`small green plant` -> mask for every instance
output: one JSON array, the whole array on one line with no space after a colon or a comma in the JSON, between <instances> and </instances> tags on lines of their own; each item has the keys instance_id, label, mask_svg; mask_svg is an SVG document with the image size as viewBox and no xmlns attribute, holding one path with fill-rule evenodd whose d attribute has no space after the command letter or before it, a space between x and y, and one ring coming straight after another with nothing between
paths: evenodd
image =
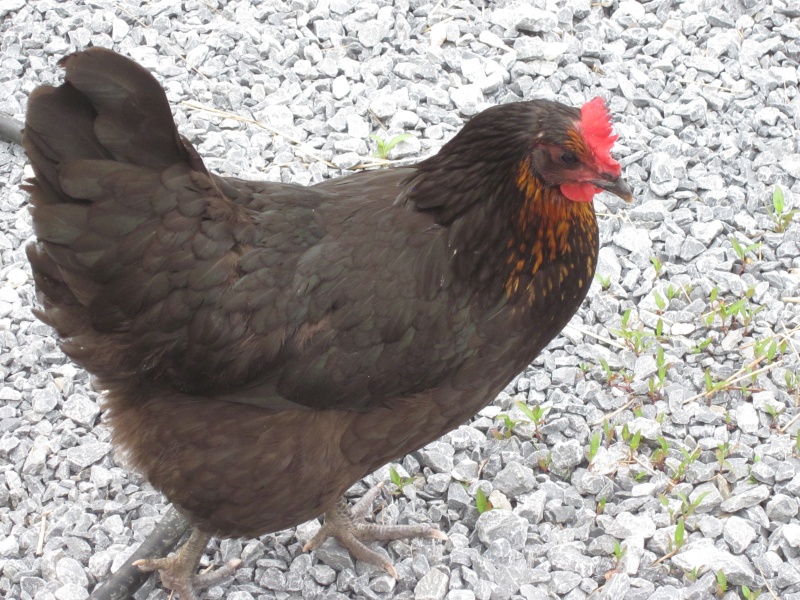
<instances>
[{"instance_id":1,"label":"small green plant","mask_svg":"<svg viewBox=\"0 0 800 600\"><path fill-rule=\"evenodd\" d=\"M630 454L632 460L633 454L637 451L639 446L640 446L642 434L640 429L631 437L629 444Z\"/></svg>"},{"instance_id":2,"label":"small green plant","mask_svg":"<svg viewBox=\"0 0 800 600\"><path fill-rule=\"evenodd\" d=\"M791 370L787 370L785 374L785 381L788 393L797 393L800 389L800 374Z\"/></svg>"},{"instance_id":3,"label":"small green plant","mask_svg":"<svg viewBox=\"0 0 800 600\"><path fill-rule=\"evenodd\" d=\"M728 457L731 451L730 443L726 442L718 444L715 454L719 467L719 471L722 472L725 466L727 457Z\"/></svg>"},{"instance_id":4,"label":"small green plant","mask_svg":"<svg viewBox=\"0 0 800 600\"><path fill-rule=\"evenodd\" d=\"M413 477L401 477L397 471L393 466L389 466L389 471L390 481L395 485L397 489L395 493L399 493L407 485L413 483L414 479Z\"/></svg>"},{"instance_id":5,"label":"small green plant","mask_svg":"<svg viewBox=\"0 0 800 600\"><path fill-rule=\"evenodd\" d=\"M706 327L710 328L713 324L715 319L717 316L717 312L714 306L716 304L719 293L719 287L715 286L709 294L709 304L712 305L712 309L704 316L704 320Z\"/></svg>"},{"instance_id":6,"label":"small green plant","mask_svg":"<svg viewBox=\"0 0 800 600\"><path fill-rule=\"evenodd\" d=\"M706 338L694 346L691 350L693 354L698 354L704 351L712 341L711 338Z\"/></svg>"},{"instance_id":7,"label":"small green plant","mask_svg":"<svg viewBox=\"0 0 800 600\"><path fill-rule=\"evenodd\" d=\"M479 487L477 490L475 499L476 503L476 508L479 514L482 514L487 511L492 509L493 507L491 503L486 496L482 488Z\"/></svg>"},{"instance_id":8,"label":"small green plant","mask_svg":"<svg viewBox=\"0 0 800 600\"><path fill-rule=\"evenodd\" d=\"M490 429L490 432L495 439L508 439L513 435L514 429L518 422L510 418L511 417L503 412L495 417L496 421L502 421L502 427L500 428L494 427Z\"/></svg>"},{"instance_id":9,"label":"small green plant","mask_svg":"<svg viewBox=\"0 0 800 600\"><path fill-rule=\"evenodd\" d=\"M750 301L756 290L752 287L747 289L744 296L733 301L718 298L719 290L716 286L709 296L711 308L704 316L704 324L710 329L719 318L721 330L726 333L732 328L737 321L744 327L746 333L756 315L763 310L765 306L753 306Z\"/></svg>"},{"instance_id":10,"label":"small green plant","mask_svg":"<svg viewBox=\"0 0 800 600\"><path fill-rule=\"evenodd\" d=\"M601 431L595 431L590 439L590 443L589 448L587 455L587 460L591 463L597 452L600 446L601 440Z\"/></svg>"},{"instance_id":11,"label":"small green plant","mask_svg":"<svg viewBox=\"0 0 800 600\"><path fill-rule=\"evenodd\" d=\"M763 358L770 362L772 362L778 354L783 354L787 348L787 344L786 340L781 340L780 344L774 336L770 336L759 340L754 343L754 356L757 358Z\"/></svg>"},{"instance_id":12,"label":"small green plant","mask_svg":"<svg viewBox=\"0 0 800 600\"><path fill-rule=\"evenodd\" d=\"M656 360L657 372L655 377L648 379L648 394L653 400L661 399L666 377L667 370L669 366L666 362L663 347L659 345L656 352Z\"/></svg>"},{"instance_id":13,"label":"small green plant","mask_svg":"<svg viewBox=\"0 0 800 600\"><path fill-rule=\"evenodd\" d=\"M607 502L607 497L602 497L598 502L597 506L596 511L598 515L603 513Z\"/></svg>"},{"instance_id":14,"label":"small green plant","mask_svg":"<svg viewBox=\"0 0 800 600\"><path fill-rule=\"evenodd\" d=\"M616 335L621 338L628 347L638 356L647 350L653 343L652 338L655 336L649 332L645 332L641 323L638 329L634 329L628 326L631 313L630 307L624 313L621 320L621 328L617 330L610 330Z\"/></svg>"},{"instance_id":15,"label":"small green plant","mask_svg":"<svg viewBox=\"0 0 800 600\"><path fill-rule=\"evenodd\" d=\"M625 423L622 428L621 433L622 440L623 440L627 445L630 441L631 436L628 423Z\"/></svg>"},{"instance_id":16,"label":"small green plant","mask_svg":"<svg viewBox=\"0 0 800 600\"><path fill-rule=\"evenodd\" d=\"M377 144L377 148L374 156L382 160L386 160L389 154L394 147L406 140L413 137L413 135L408 133L404 133L395 136L386 142L374 134L370 136Z\"/></svg>"},{"instance_id":17,"label":"small green plant","mask_svg":"<svg viewBox=\"0 0 800 600\"><path fill-rule=\"evenodd\" d=\"M627 548L623 548L618 540L614 540L614 548L613 553L616 563L619 564L626 553Z\"/></svg>"},{"instance_id":18,"label":"small green plant","mask_svg":"<svg viewBox=\"0 0 800 600\"><path fill-rule=\"evenodd\" d=\"M650 261L654 267L656 275L656 278L660 277L661 272L663 268L663 264L657 256L651 256Z\"/></svg>"},{"instance_id":19,"label":"small green plant","mask_svg":"<svg viewBox=\"0 0 800 600\"><path fill-rule=\"evenodd\" d=\"M796 434L795 445L796 452L799 457L800 455L800 432L799 430Z\"/></svg>"},{"instance_id":20,"label":"small green plant","mask_svg":"<svg viewBox=\"0 0 800 600\"><path fill-rule=\"evenodd\" d=\"M748 586L742 585L741 589L744 600L756 600L761 594L761 590L750 590Z\"/></svg>"},{"instance_id":21,"label":"small green plant","mask_svg":"<svg viewBox=\"0 0 800 600\"><path fill-rule=\"evenodd\" d=\"M719 570L716 575L717 589L717 593L718 597L722 598L727 591L728 585L726 576L722 570Z\"/></svg>"},{"instance_id":22,"label":"small green plant","mask_svg":"<svg viewBox=\"0 0 800 600\"><path fill-rule=\"evenodd\" d=\"M663 333L663 320L660 318L658 318L656 326L655 335L656 338L663 341L665 337Z\"/></svg>"},{"instance_id":23,"label":"small green plant","mask_svg":"<svg viewBox=\"0 0 800 600\"><path fill-rule=\"evenodd\" d=\"M746 246L742 246L736 239L735 237L731 236L729 240L735 253L739 259L743 262L747 262L749 260L745 257L749 253L754 253L762 247L760 242L750 244Z\"/></svg>"},{"instance_id":24,"label":"small green plant","mask_svg":"<svg viewBox=\"0 0 800 600\"><path fill-rule=\"evenodd\" d=\"M700 449L698 446L691 454L683 448L679 448L683 456L683 459L678 466L672 477L672 481L675 483L679 483L685 477L686 469L700 457Z\"/></svg>"},{"instance_id":25,"label":"small green plant","mask_svg":"<svg viewBox=\"0 0 800 600\"><path fill-rule=\"evenodd\" d=\"M684 518L682 517L677 520L674 536L674 542L673 551L678 550L682 547L685 542L685 531Z\"/></svg>"},{"instance_id":26,"label":"small green plant","mask_svg":"<svg viewBox=\"0 0 800 600\"><path fill-rule=\"evenodd\" d=\"M603 290L607 290L610 286L611 284L610 277L605 277L600 274L601 273L596 273L595 276L599 283L600 283Z\"/></svg>"},{"instance_id":27,"label":"small green plant","mask_svg":"<svg viewBox=\"0 0 800 600\"><path fill-rule=\"evenodd\" d=\"M664 470L665 461L668 455L668 444L666 440L663 436L658 436L657 440L659 444L659 448L655 449L651 457L650 462L654 469Z\"/></svg>"},{"instance_id":28,"label":"small green plant","mask_svg":"<svg viewBox=\"0 0 800 600\"><path fill-rule=\"evenodd\" d=\"M630 385L633 380L633 373L625 370L621 370L616 372L611 369L607 362L602 358L599 359L608 385L630 392L632 387Z\"/></svg>"},{"instance_id":29,"label":"small green plant","mask_svg":"<svg viewBox=\"0 0 800 600\"><path fill-rule=\"evenodd\" d=\"M606 360L600 357L600 363L607 380L610 383L615 374L611 369Z\"/></svg>"},{"instance_id":30,"label":"small green plant","mask_svg":"<svg viewBox=\"0 0 800 600\"><path fill-rule=\"evenodd\" d=\"M517 400L516 405L530 421L534 424L535 430L535 435L541 440L542 436L539 430L540 426L544 423L545 414L549 411L549 407L543 407L539 405L536 405L531 408L525 403Z\"/></svg>"},{"instance_id":31,"label":"small green plant","mask_svg":"<svg viewBox=\"0 0 800 600\"><path fill-rule=\"evenodd\" d=\"M783 411L770 404L766 404L764 408L770 416L772 420L771 425L772 430L777 427L778 417Z\"/></svg>"},{"instance_id":32,"label":"small green plant","mask_svg":"<svg viewBox=\"0 0 800 600\"><path fill-rule=\"evenodd\" d=\"M782 234L788 227L798 210L792 210L785 213L785 201L784 194L781 187L776 185L772 197L772 207L769 212L775 224L775 231Z\"/></svg>"},{"instance_id":33,"label":"small green plant","mask_svg":"<svg viewBox=\"0 0 800 600\"><path fill-rule=\"evenodd\" d=\"M674 511L670 506L670 502L666 495L663 494L659 495L659 500L666 509L668 513L670 519L670 523L674 522L675 515Z\"/></svg>"},{"instance_id":34,"label":"small green plant","mask_svg":"<svg viewBox=\"0 0 800 600\"><path fill-rule=\"evenodd\" d=\"M708 492L702 492L693 502L684 494L679 493L678 497L681 501L681 507L680 511L683 518L688 518L692 516L705 497L710 493Z\"/></svg>"},{"instance_id":35,"label":"small green plant","mask_svg":"<svg viewBox=\"0 0 800 600\"><path fill-rule=\"evenodd\" d=\"M674 286L671 282L668 286L666 291L667 301L670 301L678 295L679 289ZM687 296L688 294L690 292L687 292Z\"/></svg>"},{"instance_id":36,"label":"small green plant","mask_svg":"<svg viewBox=\"0 0 800 600\"><path fill-rule=\"evenodd\" d=\"M615 429L611 423L607 419L603 421L603 431L606 442L606 448L609 448L613 440L615 433Z\"/></svg>"},{"instance_id":37,"label":"small green plant","mask_svg":"<svg viewBox=\"0 0 800 600\"><path fill-rule=\"evenodd\" d=\"M699 579L700 575L700 567L695 567L690 571L684 572L684 576L687 580L691 582L695 582Z\"/></svg>"},{"instance_id":38,"label":"small green plant","mask_svg":"<svg viewBox=\"0 0 800 600\"><path fill-rule=\"evenodd\" d=\"M537 463L540 469L545 472L550 472L550 467L552 463L552 455L549 451L546 456L538 458Z\"/></svg>"},{"instance_id":39,"label":"small green plant","mask_svg":"<svg viewBox=\"0 0 800 600\"><path fill-rule=\"evenodd\" d=\"M710 372L710 369L707 368L704 373L704 380L705 384L706 394L711 395L723 390L728 386L725 381L720 382L714 380Z\"/></svg>"},{"instance_id":40,"label":"small green plant","mask_svg":"<svg viewBox=\"0 0 800 600\"><path fill-rule=\"evenodd\" d=\"M742 263L741 272L743 272L746 265L754 261L746 256L749 253L754 253L761 249L761 243L755 243L743 246L737 241L735 237L731 236L730 235L729 240L734 251L737 256Z\"/></svg>"}]
</instances>

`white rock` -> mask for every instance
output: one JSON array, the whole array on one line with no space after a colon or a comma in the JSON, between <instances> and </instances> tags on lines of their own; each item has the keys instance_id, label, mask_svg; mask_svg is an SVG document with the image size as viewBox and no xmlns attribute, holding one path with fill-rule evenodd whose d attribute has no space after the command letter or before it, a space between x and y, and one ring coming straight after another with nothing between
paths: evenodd
<instances>
[{"instance_id":1,"label":"white rock","mask_svg":"<svg viewBox=\"0 0 800 600\"><path fill-rule=\"evenodd\" d=\"M723 528L723 536L734 554L741 554L750 544L756 538L756 532L750 524L743 518L736 516L732 516L727 519Z\"/></svg>"},{"instance_id":2,"label":"white rock","mask_svg":"<svg viewBox=\"0 0 800 600\"><path fill-rule=\"evenodd\" d=\"M20 269L11 269L6 275L6 279L9 284L12 288L18 288L23 285L28 281L28 276L27 272Z\"/></svg>"},{"instance_id":3,"label":"white rock","mask_svg":"<svg viewBox=\"0 0 800 600\"><path fill-rule=\"evenodd\" d=\"M479 85L473 84L468 84L450 90L450 98L462 114L466 116L473 116L479 112L479 106L484 100L483 93Z\"/></svg>"},{"instance_id":4,"label":"white rock","mask_svg":"<svg viewBox=\"0 0 800 600\"><path fill-rule=\"evenodd\" d=\"M800 547L800 525L796 523L792 523L782 526L781 533L789 545L796 548Z\"/></svg>"},{"instance_id":5,"label":"white rock","mask_svg":"<svg viewBox=\"0 0 800 600\"><path fill-rule=\"evenodd\" d=\"M335 99L341 99L345 97L349 94L350 89L350 85L347 79L344 75L340 75L333 80L332 87L332 93Z\"/></svg>"},{"instance_id":6,"label":"white rock","mask_svg":"<svg viewBox=\"0 0 800 600\"><path fill-rule=\"evenodd\" d=\"M791 154L783 157L779 162L779 164L786 173L797 179L800 179L800 154Z\"/></svg>"},{"instance_id":7,"label":"white rock","mask_svg":"<svg viewBox=\"0 0 800 600\"><path fill-rule=\"evenodd\" d=\"M687 572L696 569L707 569L715 573L721 570L725 573L729 584L751 586L756 585L755 572L746 558L734 556L728 552L720 550L714 546L714 540L705 538L687 544L680 553L672 558L672 562L679 568Z\"/></svg>"},{"instance_id":8,"label":"white rock","mask_svg":"<svg viewBox=\"0 0 800 600\"><path fill-rule=\"evenodd\" d=\"M607 529L607 533L619 539L627 539L635 537L649 538L655 533L656 529L654 522L650 517L643 515L635 515L629 512L623 511L617 515L613 523Z\"/></svg>"},{"instance_id":9,"label":"white rock","mask_svg":"<svg viewBox=\"0 0 800 600\"><path fill-rule=\"evenodd\" d=\"M755 408L749 403L744 403L737 408L735 412L736 416L736 424L744 433L754 433L759 427L759 419Z\"/></svg>"}]
</instances>

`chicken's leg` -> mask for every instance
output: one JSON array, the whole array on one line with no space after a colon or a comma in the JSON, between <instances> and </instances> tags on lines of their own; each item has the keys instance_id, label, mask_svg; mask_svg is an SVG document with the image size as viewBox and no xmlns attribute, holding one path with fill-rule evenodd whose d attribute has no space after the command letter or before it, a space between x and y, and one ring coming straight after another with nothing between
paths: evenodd
<instances>
[{"instance_id":1,"label":"chicken's leg","mask_svg":"<svg viewBox=\"0 0 800 600\"><path fill-rule=\"evenodd\" d=\"M161 577L162 585L172 590L178 594L181 600L197 600L196 589L212 586L231 576L242 561L234 558L212 572L200 574L195 574L201 557L211 536L195 528L186 543L174 554L168 557L153 559L145 559L137 561L133 564L143 571L150 572L159 571Z\"/></svg>"},{"instance_id":2,"label":"chicken's leg","mask_svg":"<svg viewBox=\"0 0 800 600\"><path fill-rule=\"evenodd\" d=\"M380 483L369 490L353 507L349 508L344 497L337 502L336 506L326 512L323 526L313 538L304 545L304 552L319 548L329 537L333 537L357 559L382 567L393 577L397 579L397 574L392 564L381 555L367 547L364 542L377 541L388 541L415 537L439 539L445 541L449 538L441 531L430 525L419 524L411 525L384 525L364 523L363 519L384 486Z\"/></svg>"}]
</instances>

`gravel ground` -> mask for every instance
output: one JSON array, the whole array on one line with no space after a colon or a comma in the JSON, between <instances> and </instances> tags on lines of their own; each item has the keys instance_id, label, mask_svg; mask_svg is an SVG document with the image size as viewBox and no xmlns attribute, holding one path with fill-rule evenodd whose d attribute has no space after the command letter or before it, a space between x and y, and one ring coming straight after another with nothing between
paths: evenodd
<instances>
[{"instance_id":1,"label":"gravel ground","mask_svg":"<svg viewBox=\"0 0 800 600\"><path fill-rule=\"evenodd\" d=\"M375 519L391 522L426 521L440 525L451 541L394 542L386 548L400 575L397 581L329 543L311 556L300 550L319 522L255 539L213 542L208 562L242 556L244 564L228 584L207 591L207 598L251 599L326 598L486 600L564 598L665 599L770 597L800 599L800 463L798 459L800 283L800 218L789 211L800 204L800 9L790 0L608 2L570 1L270 0L263 3L161 0L150 2L0 0L0 110L22 120L27 97L37 85L59 81L58 58L91 45L111 46L153 70L166 89L180 127L217 173L309 184L376 160L374 134L386 141L403 132L414 136L390 150L389 158L404 161L433 153L472 115L492 104L546 96L577 106L596 94L607 98L621 137L616 149L638 200L631 209L605 195L597 201L603 243L598 279L574 321L525 372L473 421L395 465L404 487L391 486ZM32 234L21 180L30 173L20 147L0 145L0 597L45 600L81 600L129 555L166 510L164 499L114 457L90 379L60 354L51 331L30 315L34 295L23 247ZM386 467L351 490L354 497L390 474ZM167 595L152 579L136 598L164 599ZM783 215L773 210L773 197L783 191Z\"/></svg>"}]
</instances>

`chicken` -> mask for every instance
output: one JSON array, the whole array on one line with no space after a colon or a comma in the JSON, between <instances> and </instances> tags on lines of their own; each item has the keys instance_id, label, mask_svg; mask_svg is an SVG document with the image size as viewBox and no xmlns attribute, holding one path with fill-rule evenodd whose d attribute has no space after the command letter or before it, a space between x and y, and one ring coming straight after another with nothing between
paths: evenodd
<instances>
[{"instance_id":1,"label":"chicken","mask_svg":"<svg viewBox=\"0 0 800 600\"><path fill-rule=\"evenodd\" d=\"M162 581L187 600L214 577L193 575L209 536L256 536L301 524L324 513L327 519L312 548L331 534L357 557L392 569L390 563L362 542L412 536L445 538L437 529L425 525L384 527L354 522L341 497L348 487L377 468L440 437L478 412L559 333L581 304L593 279L599 237L591 198L604 189L630 202L631 192L610 152L615 140L605 103L597 97L578 109L540 99L492 107L476 116L434 156L412 166L356 173L308 187L218 177L208 172L197 152L176 130L165 94L155 79L137 64L107 49L93 48L64 58L65 84L36 88L29 101L23 142L36 174L29 187L36 241L27 247L41 307L36 316L56 329L64 353L93 375L104 396L114 442L130 463L186 515L196 529L187 543L171 558L143 561L141 568L161 571ZM361 514L374 492L357 505Z\"/></svg>"}]
</instances>

